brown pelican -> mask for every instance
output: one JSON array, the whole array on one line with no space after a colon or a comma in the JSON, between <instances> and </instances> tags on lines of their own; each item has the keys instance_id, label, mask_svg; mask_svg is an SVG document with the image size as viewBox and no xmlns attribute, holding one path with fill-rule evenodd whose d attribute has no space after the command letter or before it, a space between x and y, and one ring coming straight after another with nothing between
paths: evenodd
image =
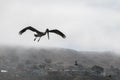
<instances>
[{"instance_id":1,"label":"brown pelican","mask_svg":"<svg viewBox=\"0 0 120 80\"><path fill-rule=\"evenodd\" d=\"M66 38L66 36L60 31L56 29L50 30L47 28L45 32L41 32L34 28L30 26L23 28L19 33L21 36L26 30L30 30L37 33L33 35L35 36L34 41L38 38L36 37L39 37L38 41L39 43L40 38L45 35L46 35L47 32L48 38L49 40L49 32L54 33L55 33L63 38Z\"/></svg>"}]
</instances>

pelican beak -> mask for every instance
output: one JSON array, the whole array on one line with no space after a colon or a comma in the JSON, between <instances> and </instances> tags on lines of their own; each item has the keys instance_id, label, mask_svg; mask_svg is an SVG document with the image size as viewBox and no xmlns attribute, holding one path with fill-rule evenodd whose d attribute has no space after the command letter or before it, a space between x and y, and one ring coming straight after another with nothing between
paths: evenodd
<instances>
[{"instance_id":1,"label":"pelican beak","mask_svg":"<svg viewBox=\"0 0 120 80\"><path fill-rule=\"evenodd\" d=\"M49 32L47 32L48 38L49 40Z\"/></svg>"}]
</instances>

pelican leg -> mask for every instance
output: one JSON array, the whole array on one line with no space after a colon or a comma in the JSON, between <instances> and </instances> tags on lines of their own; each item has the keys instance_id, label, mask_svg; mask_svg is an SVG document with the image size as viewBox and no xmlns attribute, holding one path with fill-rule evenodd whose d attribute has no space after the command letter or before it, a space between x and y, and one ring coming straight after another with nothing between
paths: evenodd
<instances>
[{"instance_id":1,"label":"pelican leg","mask_svg":"<svg viewBox=\"0 0 120 80\"><path fill-rule=\"evenodd\" d=\"M39 42L41 37L39 37L38 42Z\"/></svg>"},{"instance_id":2,"label":"pelican leg","mask_svg":"<svg viewBox=\"0 0 120 80\"><path fill-rule=\"evenodd\" d=\"M37 38L36 36L34 39L34 42Z\"/></svg>"}]
</instances>

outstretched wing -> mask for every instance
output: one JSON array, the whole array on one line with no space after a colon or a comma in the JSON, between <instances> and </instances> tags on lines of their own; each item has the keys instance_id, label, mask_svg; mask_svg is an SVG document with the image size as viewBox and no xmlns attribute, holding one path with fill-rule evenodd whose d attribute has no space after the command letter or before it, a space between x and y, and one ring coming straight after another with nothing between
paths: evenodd
<instances>
[{"instance_id":1,"label":"outstretched wing","mask_svg":"<svg viewBox=\"0 0 120 80\"><path fill-rule=\"evenodd\" d=\"M34 32L38 33L40 32L36 29L30 26L29 26L25 28L20 31L19 34L22 35L26 30L30 30Z\"/></svg>"},{"instance_id":2,"label":"outstretched wing","mask_svg":"<svg viewBox=\"0 0 120 80\"><path fill-rule=\"evenodd\" d=\"M60 31L56 29L52 30L49 30L49 32L55 33L59 35L63 38L66 38L65 34L64 34Z\"/></svg>"}]
</instances>

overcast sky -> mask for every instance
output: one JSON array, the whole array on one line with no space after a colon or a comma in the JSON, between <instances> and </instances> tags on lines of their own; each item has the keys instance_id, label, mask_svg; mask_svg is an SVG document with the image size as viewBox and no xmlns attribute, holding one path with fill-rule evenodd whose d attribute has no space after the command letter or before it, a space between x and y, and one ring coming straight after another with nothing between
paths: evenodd
<instances>
[{"instance_id":1,"label":"overcast sky","mask_svg":"<svg viewBox=\"0 0 120 80\"><path fill-rule=\"evenodd\" d=\"M55 47L68 48L77 50L92 51L120 51L120 0L0 0L0 45L26 46L29 47ZM46 28L53 29L58 29L65 33L67 37L66 39L63 39L57 35L53 34L50 34L50 40L47 39L47 36L42 37L40 41L41 42L35 42L33 41L34 37L32 32L30 31L25 32L22 36L18 35L18 32L25 27L29 26L30 25L44 32Z\"/></svg>"}]
</instances>

